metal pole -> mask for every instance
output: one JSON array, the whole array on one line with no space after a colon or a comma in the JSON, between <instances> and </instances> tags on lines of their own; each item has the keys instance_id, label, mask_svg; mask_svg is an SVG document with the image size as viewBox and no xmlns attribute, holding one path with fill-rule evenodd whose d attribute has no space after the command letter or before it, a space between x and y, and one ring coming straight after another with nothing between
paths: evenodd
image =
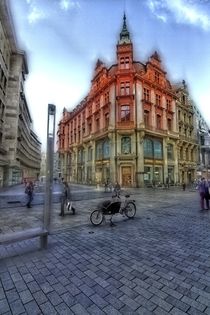
<instances>
[{"instance_id":1,"label":"metal pole","mask_svg":"<svg viewBox=\"0 0 210 315\"><path fill-rule=\"evenodd\" d=\"M48 230L50 233L51 225L51 218L52 200L53 178L53 172L54 150L55 128L55 119L56 109L55 105L51 104L48 104L48 111L47 132L47 146L46 167L46 176L45 195L44 216L44 228Z\"/></svg>"}]
</instances>

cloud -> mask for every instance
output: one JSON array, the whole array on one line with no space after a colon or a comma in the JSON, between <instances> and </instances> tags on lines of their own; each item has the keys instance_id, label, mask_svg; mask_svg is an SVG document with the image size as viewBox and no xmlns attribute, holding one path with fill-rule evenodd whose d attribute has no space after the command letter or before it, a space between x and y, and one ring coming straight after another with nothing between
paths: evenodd
<instances>
[{"instance_id":1,"label":"cloud","mask_svg":"<svg viewBox=\"0 0 210 315\"><path fill-rule=\"evenodd\" d=\"M78 1L68 0L60 0L59 4L61 9L65 11L67 11L73 8L79 8L80 6Z\"/></svg>"},{"instance_id":2,"label":"cloud","mask_svg":"<svg viewBox=\"0 0 210 315\"><path fill-rule=\"evenodd\" d=\"M175 19L176 23L193 25L201 28L206 31L210 30L210 19L208 15L204 10L203 6L206 4L205 1L200 1L199 3L195 1L185 0L178 0L174 1L168 0L148 0L147 4L152 13L159 19L165 22L171 17Z\"/></svg>"},{"instance_id":3,"label":"cloud","mask_svg":"<svg viewBox=\"0 0 210 315\"><path fill-rule=\"evenodd\" d=\"M35 6L31 6L31 8L30 12L27 17L29 23L32 24L37 22L38 21L46 18L46 15L42 10Z\"/></svg>"},{"instance_id":4,"label":"cloud","mask_svg":"<svg viewBox=\"0 0 210 315\"><path fill-rule=\"evenodd\" d=\"M40 20L42 20L46 18L46 13L40 7L37 3L39 1L33 0L25 0L28 6L28 10L27 19L29 23L29 24L33 24Z\"/></svg>"}]
</instances>

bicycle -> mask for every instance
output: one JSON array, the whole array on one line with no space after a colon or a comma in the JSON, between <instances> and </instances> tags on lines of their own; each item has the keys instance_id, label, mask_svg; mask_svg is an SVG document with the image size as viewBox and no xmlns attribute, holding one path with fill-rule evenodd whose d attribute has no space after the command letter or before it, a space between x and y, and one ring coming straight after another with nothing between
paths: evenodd
<instances>
[{"instance_id":1,"label":"bicycle","mask_svg":"<svg viewBox=\"0 0 210 315\"><path fill-rule=\"evenodd\" d=\"M113 196L112 195L112 200L108 200L101 202L103 203L98 204L98 208L92 211L90 215L90 220L92 224L96 226L101 224L105 219L105 215L111 215L110 221L110 225L113 226L114 224L112 221L113 214L114 215L118 213L119 213L126 216L126 217L130 219L134 217L136 213L136 209L135 200L133 200L129 199L130 195L128 194L123 197L125 197L124 201L121 200L120 195L121 194L117 193Z\"/></svg>"}]
</instances>

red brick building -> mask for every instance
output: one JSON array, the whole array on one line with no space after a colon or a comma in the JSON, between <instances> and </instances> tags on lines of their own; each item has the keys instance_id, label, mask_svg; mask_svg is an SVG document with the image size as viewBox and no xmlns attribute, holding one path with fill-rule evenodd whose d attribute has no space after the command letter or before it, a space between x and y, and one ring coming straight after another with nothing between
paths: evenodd
<instances>
[{"instance_id":1,"label":"red brick building","mask_svg":"<svg viewBox=\"0 0 210 315\"><path fill-rule=\"evenodd\" d=\"M168 179L172 184L179 181L177 142L179 138L176 115L176 95L167 77L166 72L161 63L160 57L157 52L153 53L146 63L135 60L133 54L133 46L126 23L126 17L124 16L123 25L116 48L117 62L108 68L101 60L97 61L93 78L91 82L91 88L88 94L74 110L70 112L64 109L63 116L59 124L58 135L58 150L60 155L61 171L61 176L72 182L81 183L104 183L107 179L111 182L119 181L122 186L142 187L154 183L165 183Z\"/></svg>"}]
</instances>

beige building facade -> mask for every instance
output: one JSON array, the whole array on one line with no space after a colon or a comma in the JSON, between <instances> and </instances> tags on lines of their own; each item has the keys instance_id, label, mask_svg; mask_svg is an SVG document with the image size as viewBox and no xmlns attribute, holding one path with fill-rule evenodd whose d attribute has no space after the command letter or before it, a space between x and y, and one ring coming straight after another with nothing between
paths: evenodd
<instances>
[{"instance_id":1,"label":"beige building facade","mask_svg":"<svg viewBox=\"0 0 210 315\"><path fill-rule=\"evenodd\" d=\"M1 73L0 92L0 187L16 184L21 182L25 179L35 179L39 176L41 156L41 144L37 136L34 132L32 126L32 120L24 91L24 83L28 72L27 59L24 51L19 50L17 44L8 1L0 1L0 69Z\"/></svg>"},{"instance_id":2,"label":"beige building facade","mask_svg":"<svg viewBox=\"0 0 210 315\"><path fill-rule=\"evenodd\" d=\"M202 115L199 110L195 104L193 104L194 111L195 113L196 127L196 131L198 142L198 147L197 168L197 178L199 179L203 177L208 178L206 179L210 180L210 129Z\"/></svg>"},{"instance_id":3,"label":"beige building facade","mask_svg":"<svg viewBox=\"0 0 210 315\"><path fill-rule=\"evenodd\" d=\"M194 109L192 100L190 99L188 89L184 80L183 82L175 87L177 99L176 102L177 122L178 126L179 138L177 149L178 153L179 169L179 181L186 184L190 184L197 178L197 174L198 154L199 146L197 134L196 121L196 117Z\"/></svg>"}]
</instances>

